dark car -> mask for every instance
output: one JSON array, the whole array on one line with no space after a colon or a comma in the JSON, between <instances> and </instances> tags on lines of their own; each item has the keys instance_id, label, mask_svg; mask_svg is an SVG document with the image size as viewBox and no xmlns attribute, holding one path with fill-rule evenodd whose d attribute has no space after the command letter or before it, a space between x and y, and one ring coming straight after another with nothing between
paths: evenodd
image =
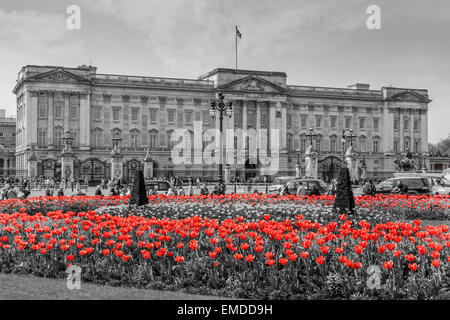
<instances>
[{"instance_id":1,"label":"dark car","mask_svg":"<svg viewBox=\"0 0 450 320\"><path fill-rule=\"evenodd\" d=\"M146 180L145 182L148 192L150 192L150 188L152 187L154 191L155 190L157 194L166 194L171 187L172 187L170 182L162 180Z\"/></svg>"},{"instance_id":2,"label":"dark car","mask_svg":"<svg viewBox=\"0 0 450 320\"><path fill-rule=\"evenodd\" d=\"M297 194L297 190L301 182L304 187L306 188L305 195L310 195L313 187L315 185L318 191L321 195L326 193L327 191L327 186L322 180L314 179L295 179L297 180L290 181L286 183L285 187L285 194L290 194L295 195Z\"/></svg>"},{"instance_id":3,"label":"dark car","mask_svg":"<svg viewBox=\"0 0 450 320\"><path fill-rule=\"evenodd\" d=\"M429 194L431 191L431 187L429 181L426 177L400 177L388 179L376 185L376 193L387 194L391 194L393 189L397 186L399 180L400 182L407 187L406 194Z\"/></svg>"}]
</instances>

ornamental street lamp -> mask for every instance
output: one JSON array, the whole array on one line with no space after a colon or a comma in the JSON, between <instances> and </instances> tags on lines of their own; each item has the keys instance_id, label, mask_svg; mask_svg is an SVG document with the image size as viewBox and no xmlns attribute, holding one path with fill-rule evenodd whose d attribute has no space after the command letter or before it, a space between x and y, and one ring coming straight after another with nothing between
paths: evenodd
<instances>
[{"instance_id":1,"label":"ornamental street lamp","mask_svg":"<svg viewBox=\"0 0 450 320\"><path fill-rule=\"evenodd\" d=\"M116 130L113 135L111 139L112 141L113 151L117 151L116 152L120 150L119 145L120 147L120 141L121 143L122 139L120 136L120 132L117 130Z\"/></svg>"},{"instance_id":2,"label":"ornamental street lamp","mask_svg":"<svg viewBox=\"0 0 450 320\"><path fill-rule=\"evenodd\" d=\"M309 131L311 133L305 135L310 138L310 144L312 147L312 143L313 137L315 137L318 135L315 133L313 133L313 128L310 128Z\"/></svg>"},{"instance_id":3,"label":"ornamental street lamp","mask_svg":"<svg viewBox=\"0 0 450 320\"><path fill-rule=\"evenodd\" d=\"M219 180L222 180L222 176L223 166L222 162L223 158L222 142L223 120L225 114L230 118L232 117L233 113L232 103L230 102L224 103L224 95L220 92L216 101L211 102L210 115L214 118L217 110L219 114L220 136L219 139L219 157L218 172L218 176Z\"/></svg>"},{"instance_id":4,"label":"ornamental street lamp","mask_svg":"<svg viewBox=\"0 0 450 320\"><path fill-rule=\"evenodd\" d=\"M350 131L350 134L348 135L348 139L350 139L350 145L353 146L353 139L357 137L356 134L353 134L353 129L348 130Z\"/></svg>"}]
</instances>

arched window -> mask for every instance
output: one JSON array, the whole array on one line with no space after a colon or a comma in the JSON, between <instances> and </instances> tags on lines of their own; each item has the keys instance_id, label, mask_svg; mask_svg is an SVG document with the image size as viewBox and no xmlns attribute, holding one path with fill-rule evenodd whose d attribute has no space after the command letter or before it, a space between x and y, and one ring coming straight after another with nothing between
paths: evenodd
<instances>
[{"instance_id":1,"label":"arched window","mask_svg":"<svg viewBox=\"0 0 450 320\"><path fill-rule=\"evenodd\" d=\"M287 149L289 152L293 150L294 149L293 146L293 135L290 133L288 133L287 136L286 145Z\"/></svg>"},{"instance_id":2,"label":"arched window","mask_svg":"<svg viewBox=\"0 0 450 320\"><path fill-rule=\"evenodd\" d=\"M331 135L330 138L330 150L332 153L336 153L337 151L337 136L335 135Z\"/></svg>"},{"instance_id":3,"label":"arched window","mask_svg":"<svg viewBox=\"0 0 450 320\"><path fill-rule=\"evenodd\" d=\"M404 150L412 148L411 147L411 141L410 137L406 136L404 139Z\"/></svg>"},{"instance_id":4,"label":"arched window","mask_svg":"<svg viewBox=\"0 0 450 320\"><path fill-rule=\"evenodd\" d=\"M306 140L307 142L306 136L305 134L301 134L300 137L300 152L305 152L306 150Z\"/></svg>"},{"instance_id":5,"label":"arched window","mask_svg":"<svg viewBox=\"0 0 450 320\"><path fill-rule=\"evenodd\" d=\"M379 146L380 148L380 137L376 136L375 135L372 139L372 149L373 153L379 153L380 151Z\"/></svg>"},{"instance_id":6,"label":"arched window","mask_svg":"<svg viewBox=\"0 0 450 320\"><path fill-rule=\"evenodd\" d=\"M173 130L170 130L166 132L167 140L167 144L170 150L171 148L171 151L177 142L176 141L172 141L171 139L172 133L173 135Z\"/></svg>"},{"instance_id":7,"label":"arched window","mask_svg":"<svg viewBox=\"0 0 450 320\"><path fill-rule=\"evenodd\" d=\"M321 150L322 139L321 135L317 135L316 139L315 140L315 150L318 152L322 151Z\"/></svg>"},{"instance_id":8,"label":"arched window","mask_svg":"<svg viewBox=\"0 0 450 320\"><path fill-rule=\"evenodd\" d=\"M158 147L159 145L158 141L159 133L156 129L153 129L149 131L149 147L150 149L154 149Z\"/></svg>"},{"instance_id":9,"label":"arched window","mask_svg":"<svg viewBox=\"0 0 450 320\"><path fill-rule=\"evenodd\" d=\"M362 135L358 137L359 151L362 152L366 152L367 143L367 139L366 136Z\"/></svg>"},{"instance_id":10,"label":"arched window","mask_svg":"<svg viewBox=\"0 0 450 320\"><path fill-rule=\"evenodd\" d=\"M131 149L138 149L140 146L140 131L136 129L132 129L130 132L130 145Z\"/></svg>"},{"instance_id":11,"label":"arched window","mask_svg":"<svg viewBox=\"0 0 450 320\"><path fill-rule=\"evenodd\" d=\"M59 126L54 128L54 144L57 149L58 147L58 149L63 147L63 143L62 139L64 131L62 127Z\"/></svg>"},{"instance_id":12,"label":"arched window","mask_svg":"<svg viewBox=\"0 0 450 320\"><path fill-rule=\"evenodd\" d=\"M94 149L101 149L103 145L103 131L101 128L97 128L94 130L93 139L93 145Z\"/></svg>"}]
</instances>

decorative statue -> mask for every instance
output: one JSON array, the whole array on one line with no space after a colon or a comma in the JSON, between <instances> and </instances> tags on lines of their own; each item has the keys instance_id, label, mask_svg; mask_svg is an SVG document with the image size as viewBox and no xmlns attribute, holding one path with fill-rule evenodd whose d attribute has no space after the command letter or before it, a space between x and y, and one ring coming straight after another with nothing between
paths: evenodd
<instances>
[{"instance_id":1,"label":"decorative statue","mask_svg":"<svg viewBox=\"0 0 450 320\"><path fill-rule=\"evenodd\" d=\"M402 155L403 156L393 161L395 162L397 166L399 171L409 171L416 170L416 163L412 156L411 151L410 153L409 149L406 149L406 152Z\"/></svg>"},{"instance_id":2,"label":"decorative statue","mask_svg":"<svg viewBox=\"0 0 450 320\"><path fill-rule=\"evenodd\" d=\"M354 150L353 146L351 144L347 150L344 157L347 164L347 167L351 170L356 168L356 164L357 154Z\"/></svg>"},{"instance_id":3,"label":"decorative statue","mask_svg":"<svg viewBox=\"0 0 450 320\"><path fill-rule=\"evenodd\" d=\"M306 176L312 178L317 178L317 161L318 153L312 150L312 145L309 145L305 153L306 159L305 157L306 169Z\"/></svg>"}]
</instances>

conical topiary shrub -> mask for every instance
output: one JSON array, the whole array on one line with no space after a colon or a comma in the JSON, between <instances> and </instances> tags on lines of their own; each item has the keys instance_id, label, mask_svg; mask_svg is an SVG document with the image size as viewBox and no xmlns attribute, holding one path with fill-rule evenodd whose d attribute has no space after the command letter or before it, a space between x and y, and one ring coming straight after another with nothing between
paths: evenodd
<instances>
[{"instance_id":1,"label":"conical topiary shrub","mask_svg":"<svg viewBox=\"0 0 450 320\"><path fill-rule=\"evenodd\" d=\"M349 169L346 167L340 169L339 175L336 187L336 192L335 201L333 207L333 212L337 212L339 214L347 213L348 214L354 214L355 202L350 180L350 176Z\"/></svg>"},{"instance_id":2,"label":"conical topiary shrub","mask_svg":"<svg viewBox=\"0 0 450 320\"><path fill-rule=\"evenodd\" d=\"M131 195L129 201L129 205L135 205L140 206L144 205L148 203L147 191L146 190L145 182L142 170L137 170L134 177L132 190L131 191Z\"/></svg>"}]
</instances>

